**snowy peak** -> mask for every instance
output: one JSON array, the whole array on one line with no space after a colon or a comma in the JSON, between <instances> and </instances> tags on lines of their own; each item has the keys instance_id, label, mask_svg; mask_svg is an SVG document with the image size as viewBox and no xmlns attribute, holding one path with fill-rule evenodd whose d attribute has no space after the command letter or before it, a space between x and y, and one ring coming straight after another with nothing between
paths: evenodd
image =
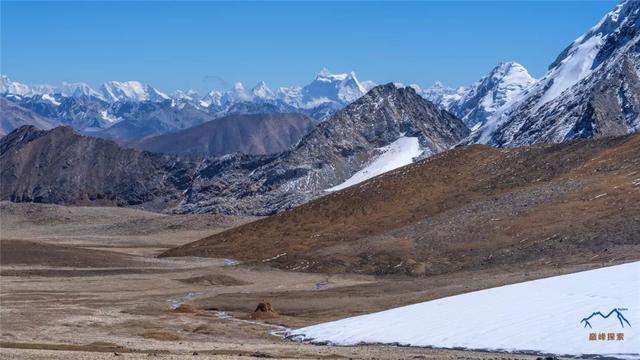
<instances>
[{"instance_id":1,"label":"snowy peak","mask_svg":"<svg viewBox=\"0 0 640 360\"><path fill-rule=\"evenodd\" d=\"M334 74L324 67L312 82L303 88L301 92L303 105L307 107L312 107L325 102L336 102L345 105L354 101L366 93L366 89L358 80L354 72L339 74Z\"/></svg>"},{"instance_id":2,"label":"snowy peak","mask_svg":"<svg viewBox=\"0 0 640 360\"><path fill-rule=\"evenodd\" d=\"M528 85L534 82L535 80L522 65L516 62L500 62L490 73L487 77L495 83L502 85L505 84L509 86L513 84L519 85L523 84Z\"/></svg>"},{"instance_id":3,"label":"snowy peak","mask_svg":"<svg viewBox=\"0 0 640 360\"><path fill-rule=\"evenodd\" d=\"M268 87L264 81L259 81L257 85L251 91L254 98L260 99L271 100L275 99L275 95L272 90Z\"/></svg>"},{"instance_id":4,"label":"snowy peak","mask_svg":"<svg viewBox=\"0 0 640 360\"><path fill-rule=\"evenodd\" d=\"M208 107L213 106L217 107L221 106L222 102L222 98L223 94L219 91L215 90L212 90L207 94L199 101L199 105L203 107Z\"/></svg>"},{"instance_id":5,"label":"snowy peak","mask_svg":"<svg viewBox=\"0 0 640 360\"><path fill-rule=\"evenodd\" d=\"M472 86L468 90L456 103L450 107L450 110L463 119L467 125L471 127L483 124L488 119L494 116L506 105L515 100L524 90L532 85L536 81L523 66L515 62L502 62L492 69L490 73Z\"/></svg>"},{"instance_id":6,"label":"snowy peak","mask_svg":"<svg viewBox=\"0 0 640 360\"><path fill-rule=\"evenodd\" d=\"M533 85L536 81L521 64L514 62L500 62L487 75L468 87L460 87L456 89L444 86L441 82L436 82L431 88L423 89L416 85L411 85L420 95L436 104L440 107L451 112L460 118L470 127L479 126L498 113L519 96L526 89Z\"/></svg>"},{"instance_id":7,"label":"snowy peak","mask_svg":"<svg viewBox=\"0 0 640 360\"><path fill-rule=\"evenodd\" d=\"M231 90L223 93L221 100L223 104L231 104L239 102L252 101L252 95L245 89L244 85L240 82L236 82Z\"/></svg>"},{"instance_id":8,"label":"snowy peak","mask_svg":"<svg viewBox=\"0 0 640 360\"><path fill-rule=\"evenodd\" d=\"M88 84L79 82L73 83L63 82L60 88L55 89L55 92L60 94L66 97L75 97L86 96L99 98L104 99L103 95L89 86Z\"/></svg>"},{"instance_id":9,"label":"snowy peak","mask_svg":"<svg viewBox=\"0 0 640 360\"><path fill-rule=\"evenodd\" d=\"M541 81L540 87L545 87L545 93L538 105L539 107L556 98L563 92L591 74L597 67L608 59L614 54L614 50L619 49L635 37L639 24L639 14L640 4L636 1L624 1L619 4L602 18L599 23L577 39L564 50L550 66L548 71Z\"/></svg>"},{"instance_id":10,"label":"snowy peak","mask_svg":"<svg viewBox=\"0 0 640 360\"><path fill-rule=\"evenodd\" d=\"M101 88L103 94L109 101L148 101L159 102L169 100L169 96L163 93L147 84L143 84L137 81L127 81L123 82L115 81L110 81L103 84Z\"/></svg>"},{"instance_id":11,"label":"snowy peak","mask_svg":"<svg viewBox=\"0 0 640 360\"><path fill-rule=\"evenodd\" d=\"M2 94L20 96L26 96L35 95L33 90L29 86L22 83L16 81L12 81L9 77L5 75L0 75L0 93Z\"/></svg>"},{"instance_id":12,"label":"snowy peak","mask_svg":"<svg viewBox=\"0 0 640 360\"><path fill-rule=\"evenodd\" d=\"M189 102L195 101L199 96L197 92L195 90L191 89L186 91L181 90L177 90L172 94L172 98L176 100L182 101Z\"/></svg>"},{"instance_id":13,"label":"snowy peak","mask_svg":"<svg viewBox=\"0 0 640 360\"><path fill-rule=\"evenodd\" d=\"M464 87L460 87L456 89L444 86L440 81L436 81L431 87L423 89L419 86L415 84L410 85L416 92L426 99L444 109L449 110L453 104L457 103L468 91L468 88Z\"/></svg>"},{"instance_id":14,"label":"snowy peak","mask_svg":"<svg viewBox=\"0 0 640 360\"><path fill-rule=\"evenodd\" d=\"M469 138L466 142L487 143L497 146L517 146L543 142L560 142L573 139L623 135L640 130L640 80L638 76L640 68L639 45L640 39L640 1L624 1L603 17L601 21L569 45L553 62L544 76L520 95Z\"/></svg>"}]
</instances>

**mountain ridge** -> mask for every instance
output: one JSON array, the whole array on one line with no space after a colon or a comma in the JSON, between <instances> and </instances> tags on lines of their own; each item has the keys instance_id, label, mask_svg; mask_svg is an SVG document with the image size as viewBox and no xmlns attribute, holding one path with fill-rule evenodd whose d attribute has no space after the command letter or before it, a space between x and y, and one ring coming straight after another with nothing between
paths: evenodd
<instances>
[{"instance_id":1,"label":"mountain ridge","mask_svg":"<svg viewBox=\"0 0 640 360\"><path fill-rule=\"evenodd\" d=\"M323 196L285 212L166 251L161 256L231 257L243 261L269 264L286 270L331 273L342 273L434 275L455 271L506 266L526 262L549 264L587 261L604 252L624 253L626 248L637 248L640 219L640 194L634 171L640 168L640 133L621 137L504 149L475 145L454 149L386 173L355 186Z\"/></svg>"},{"instance_id":2,"label":"mountain ridge","mask_svg":"<svg viewBox=\"0 0 640 360\"><path fill-rule=\"evenodd\" d=\"M545 142L559 142L580 138L616 136L638 131L640 127L640 81L638 74L640 67L640 34L638 30L640 22L640 3L633 1L623 1L603 17L601 21L561 52L544 76L517 99L502 113L477 130L465 143L485 143L499 147L514 146Z\"/></svg>"},{"instance_id":3,"label":"mountain ridge","mask_svg":"<svg viewBox=\"0 0 640 360\"><path fill-rule=\"evenodd\" d=\"M215 157L237 152L245 154L265 155L282 152L299 142L302 137L312 129L315 124L314 120L302 114L294 113L274 113L263 114L231 115L213 120L179 131L163 134L128 144L126 146L153 152L180 155L193 155L205 157Z\"/></svg>"}]
</instances>

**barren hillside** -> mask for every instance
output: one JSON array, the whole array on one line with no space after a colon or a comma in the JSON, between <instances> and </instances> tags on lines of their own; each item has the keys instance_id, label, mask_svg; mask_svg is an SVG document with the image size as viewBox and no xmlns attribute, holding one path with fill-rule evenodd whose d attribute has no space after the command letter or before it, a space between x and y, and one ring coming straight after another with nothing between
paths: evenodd
<instances>
[{"instance_id":1,"label":"barren hillside","mask_svg":"<svg viewBox=\"0 0 640 360\"><path fill-rule=\"evenodd\" d=\"M364 183L320 198L292 210L239 227L165 252L163 256L231 257L247 261L266 262L289 270L328 272L353 272L374 274L407 273L416 275L445 273L457 270L486 268L498 265L538 262L543 265L571 262L581 263L598 259L605 261L640 257L640 135L508 149L475 146L458 148L380 176Z\"/></svg>"}]
</instances>

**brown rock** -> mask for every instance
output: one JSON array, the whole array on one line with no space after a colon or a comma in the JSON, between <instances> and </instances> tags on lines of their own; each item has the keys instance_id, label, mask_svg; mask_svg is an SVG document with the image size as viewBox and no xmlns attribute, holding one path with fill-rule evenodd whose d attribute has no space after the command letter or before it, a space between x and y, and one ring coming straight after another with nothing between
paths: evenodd
<instances>
[{"instance_id":1,"label":"brown rock","mask_svg":"<svg viewBox=\"0 0 640 360\"><path fill-rule=\"evenodd\" d=\"M254 311L250 316L250 318L255 319L269 319L277 317L279 314L273 310L273 308L270 302L269 302L264 301L259 303Z\"/></svg>"},{"instance_id":2,"label":"brown rock","mask_svg":"<svg viewBox=\"0 0 640 360\"><path fill-rule=\"evenodd\" d=\"M173 312L178 313L195 313L196 311L196 309L192 306L188 304L182 303L184 304L179 305L177 308L173 309Z\"/></svg>"}]
</instances>

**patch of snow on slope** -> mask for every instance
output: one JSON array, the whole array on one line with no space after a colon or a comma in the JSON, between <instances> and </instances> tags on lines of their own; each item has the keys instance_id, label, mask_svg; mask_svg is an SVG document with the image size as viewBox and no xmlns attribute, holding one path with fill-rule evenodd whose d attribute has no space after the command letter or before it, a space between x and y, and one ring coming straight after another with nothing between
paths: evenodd
<instances>
[{"instance_id":1,"label":"patch of snow on slope","mask_svg":"<svg viewBox=\"0 0 640 360\"><path fill-rule=\"evenodd\" d=\"M337 191L359 183L384 173L412 163L414 158L423 154L417 137L407 137L403 136L386 146L378 149L383 152L368 165L356 173L344 182L325 191Z\"/></svg>"},{"instance_id":2,"label":"patch of snow on slope","mask_svg":"<svg viewBox=\"0 0 640 360\"><path fill-rule=\"evenodd\" d=\"M60 105L60 101L59 103L55 98L48 94L43 94L42 97L42 99L48 101L53 104L53 105L58 106Z\"/></svg>"},{"instance_id":3,"label":"patch of snow on slope","mask_svg":"<svg viewBox=\"0 0 640 360\"><path fill-rule=\"evenodd\" d=\"M119 119L113 115L111 114L105 109L100 112L101 118L106 121L110 123L114 123L119 122Z\"/></svg>"},{"instance_id":4,"label":"patch of snow on slope","mask_svg":"<svg viewBox=\"0 0 640 360\"><path fill-rule=\"evenodd\" d=\"M404 345L511 351L531 351L567 355L599 354L611 357L640 359L640 333L635 330L640 324L640 262L626 264L488 289L411 305L371 314L344 319L289 331L287 335L292 339L347 345L362 343L396 343ZM589 335L594 334L624 334L624 340L590 340ZM600 312L605 316L617 308L626 321L622 320L616 312L606 318L596 313ZM582 319L588 319L590 327Z\"/></svg>"},{"instance_id":5,"label":"patch of snow on slope","mask_svg":"<svg viewBox=\"0 0 640 360\"><path fill-rule=\"evenodd\" d=\"M539 103L540 106L556 98L564 91L588 76L591 72L594 59L598 53L603 41L602 36L593 36L584 42L576 46L572 50L572 54L564 59L560 65L549 74L551 78L551 84Z\"/></svg>"}]
</instances>

